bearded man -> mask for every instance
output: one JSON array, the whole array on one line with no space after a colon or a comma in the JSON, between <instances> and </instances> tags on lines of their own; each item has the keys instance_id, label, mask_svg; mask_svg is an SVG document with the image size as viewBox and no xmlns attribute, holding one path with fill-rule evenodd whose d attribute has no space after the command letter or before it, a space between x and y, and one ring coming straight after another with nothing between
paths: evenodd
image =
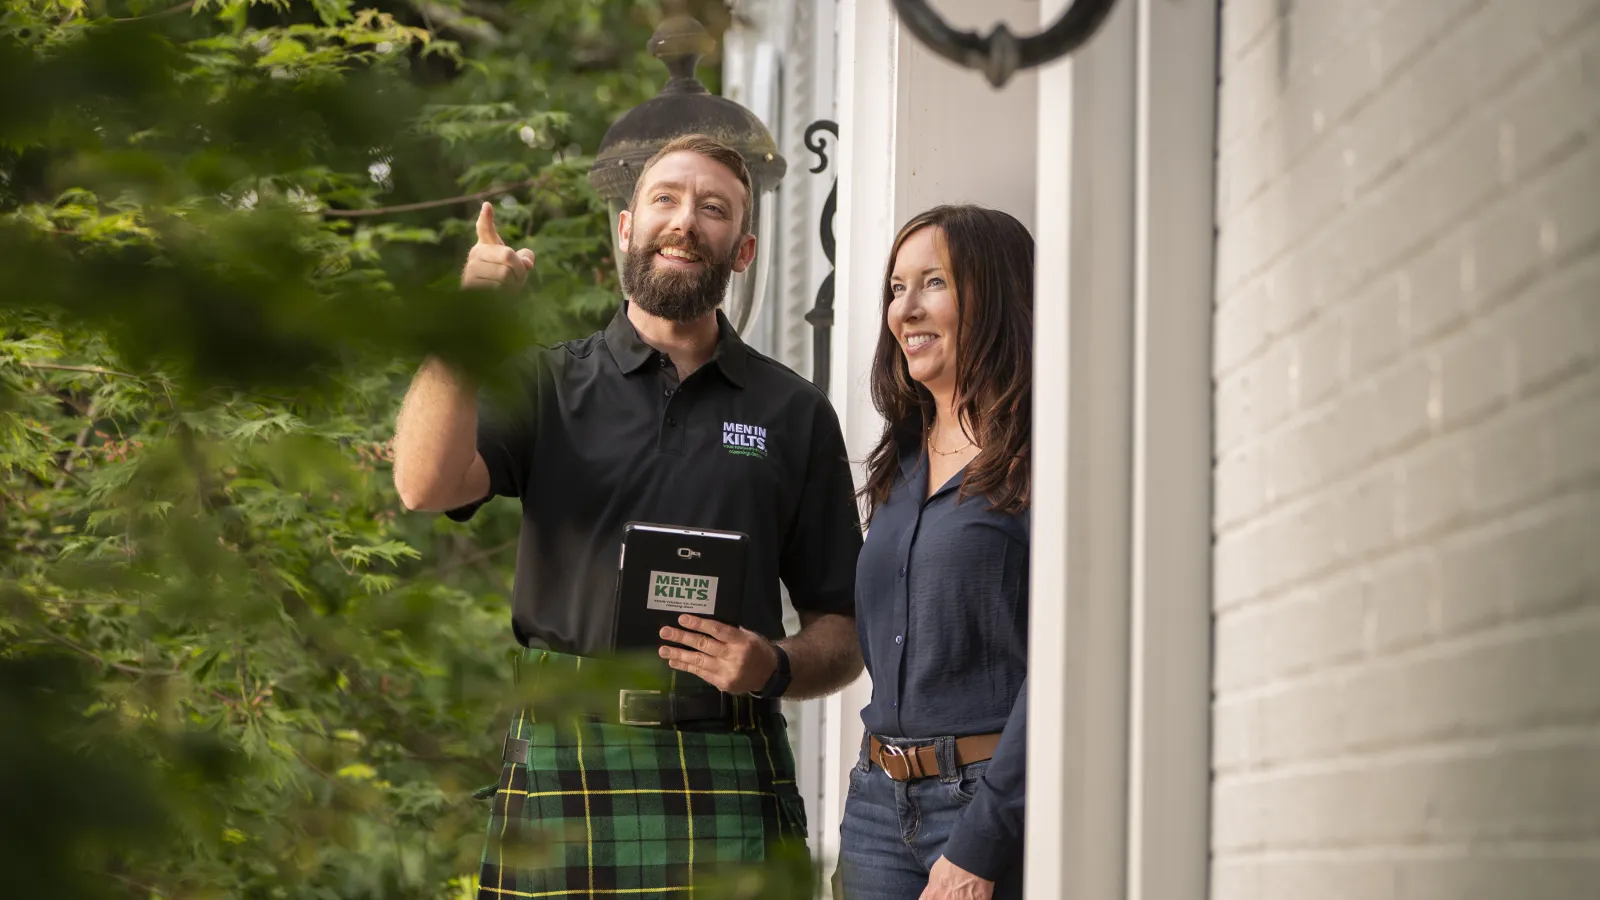
<instances>
[{"instance_id":1,"label":"bearded man","mask_svg":"<svg viewBox=\"0 0 1600 900\"><path fill-rule=\"evenodd\" d=\"M642 691L624 690L606 715L561 719L531 707L512 717L481 870L480 897L689 896L695 883L724 864L760 861L777 839L805 839L806 825L779 698L810 699L838 690L856 677L862 666L853 616L853 584L861 537L850 471L838 419L822 392L787 368L745 346L719 308L732 273L745 271L755 257L750 176L738 151L702 135L673 140L644 165L629 209L620 215L624 303L604 331L535 352L525 408L479 407L476 387L435 359L424 363L405 397L394 442L396 487L407 509L441 511L462 522L493 496L517 497L523 513L513 593L511 629L525 649L519 671L543 677L613 650L617 562L624 523L638 521L744 532L750 539L741 629L687 614L661 632L660 656L671 669L671 691L640 713L629 706ZM533 252L505 247L486 203L461 280L467 288L521 288L534 263ZM781 616L779 581L787 587L803 627L786 637ZM727 436L763 435L758 449Z\"/></svg>"}]
</instances>

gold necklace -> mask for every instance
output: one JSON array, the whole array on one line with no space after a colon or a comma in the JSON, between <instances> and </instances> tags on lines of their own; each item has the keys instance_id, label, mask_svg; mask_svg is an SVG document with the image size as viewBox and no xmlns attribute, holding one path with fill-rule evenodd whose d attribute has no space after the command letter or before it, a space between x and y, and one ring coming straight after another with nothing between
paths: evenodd
<instances>
[{"instance_id":1,"label":"gold necklace","mask_svg":"<svg viewBox=\"0 0 1600 900\"><path fill-rule=\"evenodd\" d=\"M953 455L971 446L972 442L969 438L955 448L949 451L943 451L938 449L934 444L932 433L930 432L927 438L928 449L934 453L943 456L948 456Z\"/></svg>"}]
</instances>

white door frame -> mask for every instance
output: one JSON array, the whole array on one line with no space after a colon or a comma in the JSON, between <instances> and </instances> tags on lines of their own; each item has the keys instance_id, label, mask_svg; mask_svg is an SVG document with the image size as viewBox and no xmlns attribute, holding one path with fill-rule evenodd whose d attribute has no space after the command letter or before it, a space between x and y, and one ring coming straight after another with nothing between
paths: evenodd
<instances>
[{"instance_id":1,"label":"white door frame","mask_svg":"<svg viewBox=\"0 0 1600 900\"><path fill-rule=\"evenodd\" d=\"M1068 252L1041 252L1038 275L1034 448L1035 481L1027 860L1027 897L1084 900L1203 900L1208 894L1210 758L1211 367L1216 4L1191 0L1123 0L1091 43L1040 75L1039 244ZM1069 0L1044 0L1040 24L1054 22Z\"/></svg>"},{"instance_id":2,"label":"white door frame","mask_svg":"<svg viewBox=\"0 0 1600 900\"><path fill-rule=\"evenodd\" d=\"M1036 285L1032 549L1031 553L1026 897L1125 900L1127 834L1129 630L1133 424L1134 88L1135 9L1122 0L1087 46L1041 73L1039 92L1039 252ZM1066 2L1041 3L1041 20L1052 21Z\"/></svg>"}]
</instances>

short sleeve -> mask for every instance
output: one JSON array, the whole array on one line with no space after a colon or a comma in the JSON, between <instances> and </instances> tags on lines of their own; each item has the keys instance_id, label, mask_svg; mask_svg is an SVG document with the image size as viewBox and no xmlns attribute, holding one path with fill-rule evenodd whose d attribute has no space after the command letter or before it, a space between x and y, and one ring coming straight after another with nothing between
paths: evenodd
<instances>
[{"instance_id":1,"label":"short sleeve","mask_svg":"<svg viewBox=\"0 0 1600 900\"><path fill-rule=\"evenodd\" d=\"M481 506L494 496L528 498L540 408L541 371L536 357L530 356L521 363L513 387L500 391L482 390L478 400L477 452L484 460L490 479L489 493L479 500L445 511L447 517L458 522L469 521Z\"/></svg>"},{"instance_id":2,"label":"short sleeve","mask_svg":"<svg viewBox=\"0 0 1600 900\"><path fill-rule=\"evenodd\" d=\"M831 406L822 400L817 408L795 522L786 541L780 563L780 576L797 611L853 614L856 565L862 543L860 519L848 457L837 416Z\"/></svg>"}]
</instances>

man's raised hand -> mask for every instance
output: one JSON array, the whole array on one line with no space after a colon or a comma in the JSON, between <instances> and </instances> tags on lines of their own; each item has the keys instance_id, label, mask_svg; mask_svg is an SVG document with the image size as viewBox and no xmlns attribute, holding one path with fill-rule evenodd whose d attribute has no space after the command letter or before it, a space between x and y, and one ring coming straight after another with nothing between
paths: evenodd
<instances>
[{"instance_id":1,"label":"man's raised hand","mask_svg":"<svg viewBox=\"0 0 1600 900\"><path fill-rule=\"evenodd\" d=\"M524 285L528 273L533 267L535 256L531 249L513 250L504 244L495 227L492 204L484 201L476 224L477 242L470 251L461 275L461 286L466 289Z\"/></svg>"}]
</instances>

